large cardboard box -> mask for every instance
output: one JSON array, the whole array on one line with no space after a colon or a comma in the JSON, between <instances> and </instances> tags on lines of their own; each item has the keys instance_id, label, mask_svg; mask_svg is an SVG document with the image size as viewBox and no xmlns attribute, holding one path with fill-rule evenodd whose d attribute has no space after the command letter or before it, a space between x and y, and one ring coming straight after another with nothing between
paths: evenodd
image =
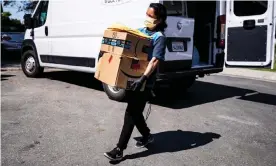
<instances>
[{"instance_id":1,"label":"large cardboard box","mask_svg":"<svg viewBox=\"0 0 276 166\"><path fill-rule=\"evenodd\" d=\"M105 30L104 35L102 40L101 51L106 52L107 52L123 56L133 57L142 60L148 60L148 52L149 52L151 48L151 44L150 39L140 37L136 35L131 34L131 33L115 31L109 29Z\"/></svg>"},{"instance_id":2,"label":"large cardboard box","mask_svg":"<svg viewBox=\"0 0 276 166\"><path fill-rule=\"evenodd\" d=\"M141 60L137 60L134 58L127 57L109 53L104 53L102 57L99 60L96 71L94 77L99 80L111 86L112 86L124 89L129 89L129 87L133 82L141 77L145 71L149 62L147 61ZM145 83L141 89L142 92L144 89L145 85Z\"/></svg>"}]
</instances>

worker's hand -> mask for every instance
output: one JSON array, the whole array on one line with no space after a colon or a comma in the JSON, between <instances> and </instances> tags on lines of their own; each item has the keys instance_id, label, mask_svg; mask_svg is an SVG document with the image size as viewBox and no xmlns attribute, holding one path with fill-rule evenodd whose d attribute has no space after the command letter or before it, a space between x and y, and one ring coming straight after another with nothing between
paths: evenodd
<instances>
[{"instance_id":1,"label":"worker's hand","mask_svg":"<svg viewBox=\"0 0 276 166\"><path fill-rule=\"evenodd\" d=\"M142 86L147 79L147 76L144 75L142 76L131 84L130 89L134 91L140 91Z\"/></svg>"}]
</instances>

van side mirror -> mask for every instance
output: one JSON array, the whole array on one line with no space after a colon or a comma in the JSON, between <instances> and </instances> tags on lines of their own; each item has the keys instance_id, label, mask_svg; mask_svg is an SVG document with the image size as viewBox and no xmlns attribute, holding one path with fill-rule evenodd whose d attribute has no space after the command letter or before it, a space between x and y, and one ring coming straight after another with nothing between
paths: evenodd
<instances>
[{"instance_id":1,"label":"van side mirror","mask_svg":"<svg viewBox=\"0 0 276 166\"><path fill-rule=\"evenodd\" d=\"M25 14L24 17L24 24L27 29L31 29L33 27L32 24L33 26L32 21L33 23L32 19L31 14Z\"/></svg>"}]
</instances>

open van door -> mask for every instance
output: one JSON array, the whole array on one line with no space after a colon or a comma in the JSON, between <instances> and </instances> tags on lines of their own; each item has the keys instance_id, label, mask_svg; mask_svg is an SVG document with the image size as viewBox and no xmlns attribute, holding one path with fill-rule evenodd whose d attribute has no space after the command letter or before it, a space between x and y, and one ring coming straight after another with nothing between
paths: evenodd
<instances>
[{"instance_id":1,"label":"open van door","mask_svg":"<svg viewBox=\"0 0 276 166\"><path fill-rule=\"evenodd\" d=\"M246 1L230 0L226 2L226 27L225 46L226 44L225 53L226 53L225 60L225 66L234 67L266 67L273 68L274 56L275 32L276 10L276 2L267 0L268 1Z\"/></svg>"},{"instance_id":2,"label":"open van door","mask_svg":"<svg viewBox=\"0 0 276 166\"><path fill-rule=\"evenodd\" d=\"M184 70L191 69L192 65L193 44L194 24L194 19L187 18L187 3L184 1L179 1L173 0L167 1L159 1L167 8L167 22L168 26L164 32L167 39L167 48L165 56L165 62L161 63L158 71L163 72L171 72Z\"/></svg>"}]
</instances>

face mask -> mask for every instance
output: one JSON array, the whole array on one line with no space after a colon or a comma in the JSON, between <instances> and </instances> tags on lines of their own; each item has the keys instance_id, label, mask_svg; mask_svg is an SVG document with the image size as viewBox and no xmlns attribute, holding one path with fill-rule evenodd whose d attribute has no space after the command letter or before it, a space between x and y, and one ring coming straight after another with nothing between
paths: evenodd
<instances>
[{"instance_id":1,"label":"face mask","mask_svg":"<svg viewBox=\"0 0 276 166\"><path fill-rule=\"evenodd\" d=\"M152 18L148 16L147 16L145 21L144 22L145 26L152 29L153 28L157 25L155 22L157 19Z\"/></svg>"}]
</instances>

